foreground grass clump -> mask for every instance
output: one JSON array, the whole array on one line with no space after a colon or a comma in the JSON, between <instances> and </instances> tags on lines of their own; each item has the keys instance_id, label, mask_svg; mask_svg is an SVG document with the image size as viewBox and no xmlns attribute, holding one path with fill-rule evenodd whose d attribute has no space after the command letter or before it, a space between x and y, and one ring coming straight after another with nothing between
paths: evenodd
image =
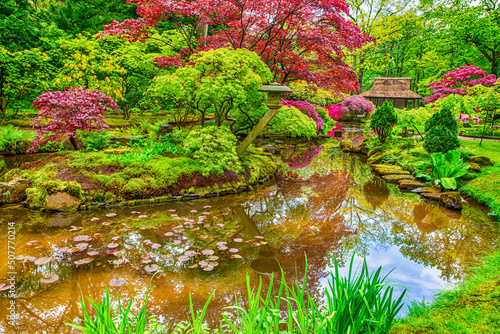
<instances>
[{"instance_id":1,"label":"foreground grass clump","mask_svg":"<svg viewBox=\"0 0 500 334\"><path fill-rule=\"evenodd\" d=\"M408 316L400 321L392 328L391 333L421 334L426 333L497 333L500 326L500 280L498 274L500 270L500 250L484 258L482 263L469 278L455 289L439 293L431 305L421 304L415 304L410 308Z\"/></svg>"},{"instance_id":2,"label":"foreground grass clump","mask_svg":"<svg viewBox=\"0 0 500 334\"><path fill-rule=\"evenodd\" d=\"M370 273L365 259L359 272L353 266L354 258L353 254L347 277L342 277L339 273L339 267L335 260L335 271L330 274L329 284L325 289L327 300L326 306L320 307L306 289L307 264L303 280L296 280L289 285L282 270L278 286L272 275L267 292L264 292L262 278L256 290L251 287L249 274L247 277L247 303L238 295L234 296L236 305L227 307L227 311L222 314L223 319L218 329L210 329L203 320L215 292L211 294L202 310L195 310L190 299L191 320L178 324L174 329L173 333L225 333L290 333L388 333L397 314L401 309L405 291L393 301L394 288L387 280L387 276L381 276L381 266L374 272ZM91 316L85 305L83 295L80 304L84 315L82 320L67 324L87 333L166 333L164 326L158 324L155 317L149 315L146 309L147 300L151 285L141 306L139 315L133 315L130 311L133 301L124 307L120 300L116 312L113 307L107 289L101 305L95 301L88 299L96 316Z\"/></svg>"},{"instance_id":3,"label":"foreground grass clump","mask_svg":"<svg viewBox=\"0 0 500 334\"><path fill-rule=\"evenodd\" d=\"M264 178L268 178L276 172L277 166L272 156L256 149L244 153L240 160L242 171L222 170L218 173L206 174L206 169L199 159L192 156L172 156L156 155L142 159L120 159L121 155L109 154L103 151L93 153L77 152L64 152L56 153L43 160L26 164L17 169L9 171L5 176L5 181L9 181L17 177L30 179L33 187L28 190L28 203L32 208L41 209L46 197L55 189L63 189L74 188L76 183L81 189L77 194L84 199L84 203L97 202L112 202L195 193L202 194L214 191L237 188L254 183Z\"/></svg>"}]
</instances>

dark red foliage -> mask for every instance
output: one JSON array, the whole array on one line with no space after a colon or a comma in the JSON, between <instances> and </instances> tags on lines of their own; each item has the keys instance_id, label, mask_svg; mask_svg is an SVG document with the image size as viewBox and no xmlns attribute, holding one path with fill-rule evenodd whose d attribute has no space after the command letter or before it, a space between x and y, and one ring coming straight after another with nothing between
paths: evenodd
<instances>
[{"instance_id":1,"label":"dark red foliage","mask_svg":"<svg viewBox=\"0 0 500 334\"><path fill-rule=\"evenodd\" d=\"M99 132L102 129L108 129L109 127L104 121L104 114L111 110L117 110L121 108L108 96L97 90L86 90L81 87L76 88L63 90L65 91L46 92L39 96L33 103L34 109L39 110L39 113L30 125L40 128L28 152L33 153L38 147L42 147L51 142L62 142L77 136L76 130ZM40 122L45 119L49 121L45 123Z\"/></svg>"},{"instance_id":2,"label":"dark red foliage","mask_svg":"<svg viewBox=\"0 0 500 334\"><path fill-rule=\"evenodd\" d=\"M230 46L234 48L246 48L257 53L276 75L275 80L282 82L300 79L315 83L320 86L343 91L359 89L355 73L343 60L345 48L352 51L375 38L361 33L360 29L348 19L349 8L345 0L198 0L191 1L178 0L128 0L127 4L136 4L140 18L121 22L114 21L108 25L100 36L110 35L123 37L133 41L142 41L150 36L147 27L158 25L159 21L166 19L176 22L189 48L180 52L183 59L192 53L200 50ZM195 29L206 24L221 30L211 30L209 36L195 40L196 33ZM161 57L156 60L159 65L166 66L179 65L180 57ZM189 21L197 23L190 26L184 23Z\"/></svg>"},{"instance_id":3,"label":"dark red foliage","mask_svg":"<svg viewBox=\"0 0 500 334\"><path fill-rule=\"evenodd\" d=\"M468 93L468 88L478 85L491 86L498 80L494 74L486 75L486 72L480 68L473 65L463 65L459 68L457 68L452 71L446 73L439 82L432 82L428 85L432 89L433 97L424 98L424 103L429 103L448 96L452 94L465 95Z\"/></svg>"}]
</instances>

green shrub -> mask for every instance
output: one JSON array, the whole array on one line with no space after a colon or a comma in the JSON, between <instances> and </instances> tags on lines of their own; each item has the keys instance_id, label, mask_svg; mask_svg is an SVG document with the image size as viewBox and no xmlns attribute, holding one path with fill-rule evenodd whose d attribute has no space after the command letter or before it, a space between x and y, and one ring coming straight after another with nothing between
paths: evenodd
<instances>
[{"instance_id":1,"label":"green shrub","mask_svg":"<svg viewBox=\"0 0 500 334\"><path fill-rule=\"evenodd\" d=\"M34 133L20 130L9 124L6 126L0 127L0 151L7 151L12 154L20 154L25 153L25 150L30 147L24 143L30 143L34 137Z\"/></svg>"},{"instance_id":2,"label":"green shrub","mask_svg":"<svg viewBox=\"0 0 500 334\"><path fill-rule=\"evenodd\" d=\"M449 108L443 107L440 111L434 114L426 121L425 126L425 130L427 133L431 129L436 126L442 126L446 128L453 134L458 134L458 122L457 122Z\"/></svg>"},{"instance_id":3,"label":"green shrub","mask_svg":"<svg viewBox=\"0 0 500 334\"><path fill-rule=\"evenodd\" d=\"M236 152L236 147L237 139L226 127L218 127L211 126L190 132L186 138L183 147L185 151L201 164L202 168L202 174L206 176L213 174L221 175L225 169L237 172L242 171L242 167Z\"/></svg>"},{"instance_id":4,"label":"green shrub","mask_svg":"<svg viewBox=\"0 0 500 334\"><path fill-rule=\"evenodd\" d=\"M376 132L380 142L385 143L386 140L391 133L393 127L397 124L398 120L397 116L394 109L393 102L385 101L382 106L378 107L372 116L370 120L370 127Z\"/></svg>"},{"instance_id":5,"label":"green shrub","mask_svg":"<svg viewBox=\"0 0 500 334\"><path fill-rule=\"evenodd\" d=\"M289 137L305 137L309 139L317 136L317 126L315 121L303 113L298 109L294 107L283 106L269 123L269 129L271 134L277 134Z\"/></svg>"},{"instance_id":6,"label":"green shrub","mask_svg":"<svg viewBox=\"0 0 500 334\"><path fill-rule=\"evenodd\" d=\"M106 149L112 146L111 140L110 139L111 135L107 132L103 132L99 133L95 132L81 132L81 136L79 132L79 137L86 147L86 151L98 151Z\"/></svg>"},{"instance_id":7,"label":"green shrub","mask_svg":"<svg viewBox=\"0 0 500 334\"><path fill-rule=\"evenodd\" d=\"M443 126L434 126L427 132L424 141L424 147L428 153L434 153L438 153L436 152L444 153L458 148L460 145L457 134L453 134L449 129Z\"/></svg>"}]
</instances>

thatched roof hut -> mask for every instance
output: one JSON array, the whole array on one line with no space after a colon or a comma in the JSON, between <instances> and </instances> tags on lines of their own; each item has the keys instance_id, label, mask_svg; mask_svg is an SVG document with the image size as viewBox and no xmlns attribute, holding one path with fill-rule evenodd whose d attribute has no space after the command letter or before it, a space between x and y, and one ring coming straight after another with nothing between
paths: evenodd
<instances>
[{"instance_id":1,"label":"thatched roof hut","mask_svg":"<svg viewBox=\"0 0 500 334\"><path fill-rule=\"evenodd\" d=\"M411 90L411 78L389 78L380 77L375 78L374 83L371 89L360 94L366 98L372 100L376 106L381 106L385 100L393 101L395 107L401 109L407 107L410 100L412 103L412 107L415 107L415 102L423 98Z\"/></svg>"}]
</instances>

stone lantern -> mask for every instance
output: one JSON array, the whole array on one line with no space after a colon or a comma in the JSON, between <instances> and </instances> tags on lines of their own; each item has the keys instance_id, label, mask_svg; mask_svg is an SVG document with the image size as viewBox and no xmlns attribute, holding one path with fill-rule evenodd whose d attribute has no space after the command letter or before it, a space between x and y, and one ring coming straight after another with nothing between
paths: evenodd
<instances>
[{"instance_id":1,"label":"stone lantern","mask_svg":"<svg viewBox=\"0 0 500 334\"><path fill-rule=\"evenodd\" d=\"M268 100L266 106L270 109L261 119L257 125L253 128L249 134L237 148L237 155L241 155L245 150L255 139L262 130L267 124L275 115L282 106L281 101L283 94L292 92L292 89L275 82L268 85L263 86L257 91L262 92L268 92Z\"/></svg>"}]
</instances>

